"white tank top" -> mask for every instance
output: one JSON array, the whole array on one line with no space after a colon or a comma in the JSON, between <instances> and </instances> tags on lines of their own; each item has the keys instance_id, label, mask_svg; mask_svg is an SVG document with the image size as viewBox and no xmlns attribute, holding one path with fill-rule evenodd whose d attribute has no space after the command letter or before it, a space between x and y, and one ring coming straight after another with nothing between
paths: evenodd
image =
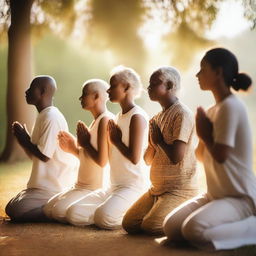
<instances>
[{"instance_id":1,"label":"white tank top","mask_svg":"<svg viewBox=\"0 0 256 256\"><path fill-rule=\"evenodd\" d=\"M143 147L141 157L137 164L133 164L132 162L122 155L120 151L112 144L110 146L110 155L109 159L110 167L110 179L112 188L119 187L132 187L139 190L145 187L145 176L144 172L146 172L147 168L143 159L143 154L146 150L148 137L148 115L143 109L136 105L130 110L127 113L123 114L120 111L117 115L115 120L117 124L120 128L122 132L122 139L123 143L127 146L129 145L129 136L130 122L133 115L138 114L142 116L145 120L147 124L144 132L143 139Z\"/></svg>"},{"instance_id":2,"label":"white tank top","mask_svg":"<svg viewBox=\"0 0 256 256\"><path fill-rule=\"evenodd\" d=\"M75 187L78 188L83 188L91 190L94 190L102 187L103 177L103 170L104 168L100 166L87 154L86 150L85 150L81 147L79 150L79 155L80 165L78 173L78 178ZM91 136L90 141L93 147L97 150L98 150L97 140L98 130L99 124L102 118L106 116L110 118L110 119L114 119L115 117L111 112L107 111L97 117L97 119L93 121L89 127L90 134Z\"/></svg>"}]
</instances>

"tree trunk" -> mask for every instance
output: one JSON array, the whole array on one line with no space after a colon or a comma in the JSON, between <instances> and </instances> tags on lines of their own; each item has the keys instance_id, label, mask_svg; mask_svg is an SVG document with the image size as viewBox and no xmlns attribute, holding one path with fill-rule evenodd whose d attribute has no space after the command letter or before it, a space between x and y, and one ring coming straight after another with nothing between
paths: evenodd
<instances>
[{"instance_id":1,"label":"tree trunk","mask_svg":"<svg viewBox=\"0 0 256 256\"><path fill-rule=\"evenodd\" d=\"M32 65L31 54L30 18L32 3L33 5L34 0L10 0L11 20L11 24L8 31L8 62L7 107L7 135L5 147L0 159L3 161L13 162L14 161L25 159L26 155L17 142L16 138L13 136L11 126L14 121L18 121L23 124L26 123L29 131L31 130L35 114L35 112L32 106L27 105L25 98L25 91L31 80L32 73L31 69Z\"/></svg>"}]
</instances>

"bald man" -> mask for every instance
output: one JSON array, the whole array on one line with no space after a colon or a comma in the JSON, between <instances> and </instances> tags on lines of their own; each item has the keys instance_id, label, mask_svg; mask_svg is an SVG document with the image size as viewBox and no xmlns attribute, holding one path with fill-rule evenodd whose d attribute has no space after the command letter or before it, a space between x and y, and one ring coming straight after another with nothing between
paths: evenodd
<instances>
[{"instance_id":1,"label":"bald man","mask_svg":"<svg viewBox=\"0 0 256 256\"><path fill-rule=\"evenodd\" d=\"M74 180L75 171L76 164L74 158L69 154L61 150L57 140L57 136L60 131L68 131L68 125L63 115L57 108L53 106L53 97L57 88L55 80L49 76L38 76L32 80L29 88L26 92L26 100L28 104L34 105L39 113L35 123L32 135L30 136L26 129L26 126L21 124L17 121L13 123L12 129L15 136L20 144L33 162L31 175L27 185L27 189L22 191L7 204L6 211L12 221L21 222L33 221L37 222L46 221L47 219L42 210L42 208L52 196L70 187Z\"/></svg>"}]
</instances>

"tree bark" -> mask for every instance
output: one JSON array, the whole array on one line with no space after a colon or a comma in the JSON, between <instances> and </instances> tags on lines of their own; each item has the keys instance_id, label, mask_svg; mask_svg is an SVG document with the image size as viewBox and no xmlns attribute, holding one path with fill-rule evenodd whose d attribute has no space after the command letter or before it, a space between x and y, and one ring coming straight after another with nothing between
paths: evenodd
<instances>
[{"instance_id":1,"label":"tree bark","mask_svg":"<svg viewBox=\"0 0 256 256\"><path fill-rule=\"evenodd\" d=\"M24 125L25 122L30 132L35 116L35 112L32 106L27 105L25 98L25 91L29 85L32 77L31 49L30 18L31 10L34 0L10 0L11 22L8 32L8 68L7 91L7 134L5 147L1 156L0 160L11 162L24 159L26 158L26 154L19 145L15 137L13 136L11 126L14 121L18 121Z\"/></svg>"}]
</instances>

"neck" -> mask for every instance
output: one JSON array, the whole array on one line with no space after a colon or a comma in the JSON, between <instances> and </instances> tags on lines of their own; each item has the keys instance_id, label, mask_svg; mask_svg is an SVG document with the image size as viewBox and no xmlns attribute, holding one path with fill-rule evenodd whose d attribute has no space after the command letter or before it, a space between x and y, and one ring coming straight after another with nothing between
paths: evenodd
<instances>
[{"instance_id":1,"label":"neck","mask_svg":"<svg viewBox=\"0 0 256 256\"><path fill-rule=\"evenodd\" d=\"M163 110L163 111L167 109L175 103L178 99L176 96L170 96L167 98L165 98L160 101L159 102Z\"/></svg>"},{"instance_id":2,"label":"neck","mask_svg":"<svg viewBox=\"0 0 256 256\"><path fill-rule=\"evenodd\" d=\"M126 113L134 107L135 105L134 101L126 98L126 99L123 100L125 101L120 102L120 105L122 110L122 114L125 114Z\"/></svg>"},{"instance_id":3,"label":"neck","mask_svg":"<svg viewBox=\"0 0 256 256\"><path fill-rule=\"evenodd\" d=\"M48 107L53 106L53 101L52 100L48 100L50 101L41 102L36 105L37 110L39 113L43 110Z\"/></svg>"},{"instance_id":4,"label":"neck","mask_svg":"<svg viewBox=\"0 0 256 256\"><path fill-rule=\"evenodd\" d=\"M216 103L218 103L222 101L227 97L232 94L229 87L228 86L224 84L225 85L220 86L216 86L217 90L212 90L212 92L214 96Z\"/></svg>"},{"instance_id":5,"label":"neck","mask_svg":"<svg viewBox=\"0 0 256 256\"><path fill-rule=\"evenodd\" d=\"M92 114L93 115L94 119L98 119L96 118L102 114L102 113L106 111L106 106L104 105L102 106L97 106L91 110L90 111Z\"/></svg>"}]
</instances>

